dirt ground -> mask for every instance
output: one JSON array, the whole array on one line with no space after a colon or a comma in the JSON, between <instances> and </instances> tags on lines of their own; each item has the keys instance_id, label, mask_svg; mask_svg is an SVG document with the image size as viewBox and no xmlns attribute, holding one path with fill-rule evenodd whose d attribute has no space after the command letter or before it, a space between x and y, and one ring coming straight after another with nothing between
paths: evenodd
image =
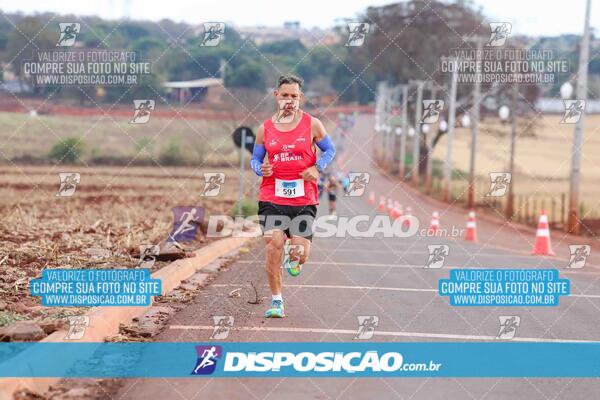
<instances>
[{"instance_id":1,"label":"dirt ground","mask_svg":"<svg viewBox=\"0 0 600 400\"><path fill-rule=\"evenodd\" d=\"M205 207L205 221L208 214L228 214L238 194L239 178L235 170L222 169L226 176L222 192L216 197L201 197L204 186L204 172L218 171L189 167L167 168L136 167L132 168L67 166L49 167L2 166L0 170L0 265L2 272L0 276L0 327L21 320L58 319L85 311L77 308L41 307L39 298L27 295L29 278L39 277L43 268L134 268L139 260L133 255L140 245L157 244L165 240L173 224L172 208L176 206L193 205ZM80 172L81 181L72 197L58 197L59 181L58 172ZM190 249L202 247L204 239L189 245ZM157 269L169 262L157 262L153 268ZM253 181L249 174L248 181Z\"/></svg>"}]
</instances>

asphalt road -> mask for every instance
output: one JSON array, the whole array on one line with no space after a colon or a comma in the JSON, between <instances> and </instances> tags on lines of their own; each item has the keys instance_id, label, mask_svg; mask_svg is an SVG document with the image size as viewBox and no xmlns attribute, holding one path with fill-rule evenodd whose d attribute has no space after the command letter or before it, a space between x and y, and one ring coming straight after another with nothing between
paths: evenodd
<instances>
[{"instance_id":1,"label":"asphalt road","mask_svg":"<svg viewBox=\"0 0 600 400\"><path fill-rule=\"evenodd\" d=\"M316 238L313 242L311 258L298 278L283 276L287 318L268 320L262 317L270 297L263 266L264 248L261 240L232 265L220 273L211 285L205 288L191 305L174 316L166 330L157 337L157 341L211 341L213 315L234 316L234 327L225 341L353 341L358 328L358 316L378 316L379 323L372 340L407 342L436 341L455 341L464 342L497 340L500 327L499 316L518 315L521 322L512 341L600 340L600 327L597 322L600 309L600 264L593 250L585 268L580 270L564 269L569 257L567 245L579 243L571 238L556 233L552 240L558 257L529 256L534 240L534 231L478 220L479 243L467 243L461 238L436 238L417 236L406 238ZM411 399L573 399L595 398L600 391L600 381L595 379L452 379L448 378L342 379L226 379L203 378L199 379L130 379L116 399L324 399L333 398L356 399L390 398ZM559 268L562 277L571 279L571 297L561 297L560 305L552 307L454 307L437 294L438 279L447 277L451 267L466 268ZM411 207L423 226L427 227L432 211L439 210L442 227L465 228L466 210L427 199L375 169L371 162L372 117L362 116L346 146L345 159L347 169L372 173L368 190L398 200L402 205ZM363 197L341 198L339 216L373 215L377 212ZM450 250L443 269L425 269L429 244L447 244ZM249 282L254 282L264 300L260 305L248 304L255 296ZM227 294L239 287L241 296L230 298ZM327 199L319 208L319 216L326 212Z\"/></svg>"}]
</instances>

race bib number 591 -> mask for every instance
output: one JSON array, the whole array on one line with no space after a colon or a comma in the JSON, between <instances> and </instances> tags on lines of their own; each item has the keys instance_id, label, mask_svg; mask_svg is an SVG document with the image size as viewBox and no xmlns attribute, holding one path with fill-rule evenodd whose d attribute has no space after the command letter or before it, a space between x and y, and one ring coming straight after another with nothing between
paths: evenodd
<instances>
[{"instance_id":1,"label":"race bib number 591","mask_svg":"<svg viewBox=\"0 0 600 400\"><path fill-rule=\"evenodd\" d=\"M294 198L304 196L304 179L292 180L284 180L276 179L275 192L276 197Z\"/></svg>"}]
</instances>

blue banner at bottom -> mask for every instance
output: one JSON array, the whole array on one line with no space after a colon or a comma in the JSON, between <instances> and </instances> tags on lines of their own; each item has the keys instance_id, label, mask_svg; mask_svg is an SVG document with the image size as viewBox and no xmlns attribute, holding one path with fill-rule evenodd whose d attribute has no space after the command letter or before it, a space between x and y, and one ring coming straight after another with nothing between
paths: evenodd
<instances>
[{"instance_id":1,"label":"blue banner at bottom","mask_svg":"<svg viewBox=\"0 0 600 400\"><path fill-rule=\"evenodd\" d=\"M469 342L385 343L338 343L285 342L275 343L253 342L216 342L208 343L0 343L0 377L113 377L118 378L141 377L378 377L600 377L600 342L548 343Z\"/></svg>"}]
</instances>

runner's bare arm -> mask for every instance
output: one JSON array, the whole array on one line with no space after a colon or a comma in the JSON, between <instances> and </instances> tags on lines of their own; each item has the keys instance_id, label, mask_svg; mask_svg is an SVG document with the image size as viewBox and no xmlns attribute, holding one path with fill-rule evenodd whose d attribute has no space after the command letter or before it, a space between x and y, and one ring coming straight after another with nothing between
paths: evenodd
<instances>
[{"instance_id":1,"label":"runner's bare arm","mask_svg":"<svg viewBox=\"0 0 600 400\"><path fill-rule=\"evenodd\" d=\"M311 129L313 137L313 142L318 142L325 138L326 135L327 137L327 133L324 126L320 120L318 118L312 117L311 120Z\"/></svg>"},{"instance_id":2,"label":"runner's bare arm","mask_svg":"<svg viewBox=\"0 0 600 400\"><path fill-rule=\"evenodd\" d=\"M256 133L255 144L264 144L264 125L261 124L257 130Z\"/></svg>"}]
</instances>

